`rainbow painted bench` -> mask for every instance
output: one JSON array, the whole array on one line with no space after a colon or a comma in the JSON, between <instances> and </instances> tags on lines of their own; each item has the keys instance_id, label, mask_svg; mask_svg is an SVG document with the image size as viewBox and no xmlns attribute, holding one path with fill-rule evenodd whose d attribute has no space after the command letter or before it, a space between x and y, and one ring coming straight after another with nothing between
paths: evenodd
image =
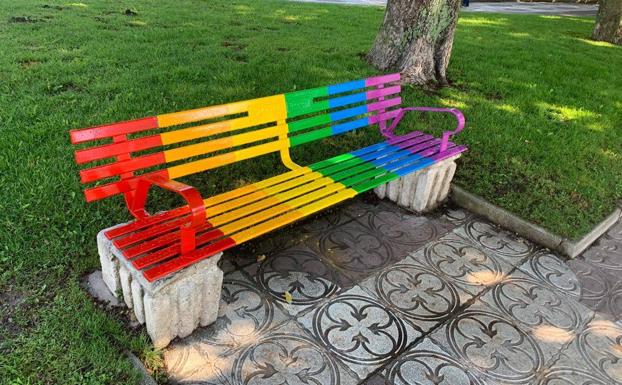
<instances>
[{"instance_id":1,"label":"rainbow painted bench","mask_svg":"<svg viewBox=\"0 0 622 385\"><path fill-rule=\"evenodd\" d=\"M71 142L81 147L74 153L78 165L90 165L80 171L81 182L89 186L83 191L88 202L122 194L134 221L101 231L97 239L104 281L114 294L121 296L145 326L157 346L166 346L173 337L189 335L198 325L207 325L216 319L223 272L215 265L223 251L372 189L406 206L422 209L430 207L445 197L455 166L452 161L467 148L451 143L448 138L464 128L464 116L456 109L401 107L399 74L391 74L312 89L71 131ZM279 153L283 163L291 171L205 199L194 187L178 182L179 178L272 153ZM299 166L290 157L291 148L377 124L386 141L306 166ZM440 139L417 131L395 136L394 129L407 111L447 112L454 115L458 122L457 129L443 133ZM148 192L153 185L178 194L188 202L185 206L151 215L144 210ZM437 170L432 174L418 175L426 170Z\"/></svg>"}]
</instances>

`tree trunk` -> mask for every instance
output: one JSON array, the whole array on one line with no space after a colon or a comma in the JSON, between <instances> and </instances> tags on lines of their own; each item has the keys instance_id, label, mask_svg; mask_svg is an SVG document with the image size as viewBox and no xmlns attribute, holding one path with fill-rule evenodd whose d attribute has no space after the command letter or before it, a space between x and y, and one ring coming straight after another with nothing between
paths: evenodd
<instances>
[{"instance_id":1,"label":"tree trunk","mask_svg":"<svg viewBox=\"0 0 622 385\"><path fill-rule=\"evenodd\" d=\"M595 26L592 36L594 40L606 41L615 44L622 45L622 0L600 0L600 3Z\"/></svg>"},{"instance_id":2,"label":"tree trunk","mask_svg":"<svg viewBox=\"0 0 622 385\"><path fill-rule=\"evenodd\" d=\"M383 23L377 36L375 42L368 55L369 62L380 70L400 70L403 82L424 85L432 83L443 85L447 84L446 70L449 62L460 4L460 0L388 0Z\"/></svg>"}]
</instances>

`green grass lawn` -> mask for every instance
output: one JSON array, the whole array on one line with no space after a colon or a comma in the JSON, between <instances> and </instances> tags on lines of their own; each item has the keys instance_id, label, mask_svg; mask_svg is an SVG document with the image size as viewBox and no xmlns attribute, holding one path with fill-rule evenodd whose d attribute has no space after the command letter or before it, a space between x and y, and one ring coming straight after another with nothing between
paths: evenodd
<instances>
[{"instance_id":1,"label":"green grass lawn","mask_svg":"<svg viewBox=\"0 0 622 385\"><path fill-rule=\"evenodd\" d=\"M324 85L378 73L362 60L381 22L383 10L272 1L228 0L91 1L69 4L53 1L0 1L0 301L0 380L1 384L68 383L77 384L132 383L135 376L121 353L125 348L157 363L145 336L124 326L122 316L102 310L78 287L82 276L98 267L94 235L102 228L129 219L119 198L88 206L83 201L67 133L70 129ZM439 105L460 107L467 115L468 127L457 140L470 146L459 166L456 183L522 216L564 236L578 237L610 212L622 194L622 48L589 41L593 20L582 18L464 14L460 19L449 73L453 86L434 92L407 87L404 95L407 105ZM207 195L274 173L272 157L190 179ZM378 134L368 129L341 139L295 150L295 158L304 164L378 139ZM452 120L426 117L406 121L415 125L450 125ZM137 12L133 17L123 14L129 7Z\"/></svg>"}]
</instances>

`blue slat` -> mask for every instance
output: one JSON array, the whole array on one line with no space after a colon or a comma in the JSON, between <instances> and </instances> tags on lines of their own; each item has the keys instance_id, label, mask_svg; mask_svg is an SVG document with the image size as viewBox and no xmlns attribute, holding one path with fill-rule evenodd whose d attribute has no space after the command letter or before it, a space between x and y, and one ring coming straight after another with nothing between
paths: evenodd
<instances>
[{"instance_id":1,"label":"blue slat","mask_svg":"<svg viewBox=\"0 0 622 385\"><path fill-rule=\"evenodd\" d=\"M398 175L400 176L404 176L408 174L418 170L426 167L435 163L433 159L422 157L418 162L410 166L404 167L398 170L394 170L393 172Z\"/></svg>"},{"instance_id":2,"label":"blue slat","mask_svg":"<svg viewBox=\"0 0 622 385\"><path fill-rule=\"evenodd\" d=\"M327 100L330 108L334 108L343 106L355 103L367 101L365 92L359 93Z\"/></svg>"},{"instance_id":3,"label":"blue slat","mask_svg":"<svg viewBox=\"0 0 622 385\"><path fill-rule=\"evenodd\" d=\"M350 154L356 156L360 156L368 153L385 147L390 145L386 142L382 142L354 151L350 152Z\"/></svg>"},{"instance_id":4,"label":"blue slat","mask_svg":"<svg viewBox=\"0 0 622 385\"><path fill-rule=\"evenodd\" d=\"M365 88L365 80L358 80L332 85L328 86L328 92L330 96L336 94L350 91L358 89Z\"/></svg>"},{"instance_id":5,"label":"blue slat","mask_svg":"<svg viewBox=\"0 0 622 385\"><path fill-rule=\"evenodd\" d=\"M365 118L358 119L353 121L336 125L332 127L332 131L333 135L337 135L362 127L369 125L369 118L365 117Z\"/></svg>"},{"instance_id":6,"label":"blue slat","mask_svg":"<svg viewBox=\"0 0 622 385\"><path fill-rule=\"evenodd\" d=\"M342 110L335 112L329 114L332 122L337 121L348 118L367 113L367 106L365 105L356 107Z\"/></svg>"}]
</instances>

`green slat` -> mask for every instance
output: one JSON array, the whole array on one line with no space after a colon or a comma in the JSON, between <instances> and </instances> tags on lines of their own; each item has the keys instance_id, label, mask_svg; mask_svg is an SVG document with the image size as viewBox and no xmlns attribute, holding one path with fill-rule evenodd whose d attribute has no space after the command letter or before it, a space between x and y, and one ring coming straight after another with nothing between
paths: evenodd
<instances>
[{"instance_id":1,"label":"green slat","mask_svg":"<svg viewBox=\"0 0 622 385\"><path fill-rule=\"evenodd\" d=\"M290 133L306 129L311 127L318 126L324 124L330 123L331 119L329 114L320 115L304 119L288 123L288 130Z\"/></svg>"},{"instance_id":2,"label":"green slat","mask_svg":"<svg viewBox=\"0 0 622 385\"><path fill-rule=\"evenodd\" d=\"M332 136L332 127L326 127L321 129L320 129L298 135L290 138L290 147L294 147L301 144Z\"/></svg>"},{"instance_id":3,"label":"green slat","mask_svg":"<svg viewBox=\"0 0 622 385\"><path fill-rule=\"evenodd\" d=\"M366 171L375 168L374 164L368 163L364 163L359 165L340 172L334 174L330 176L333 180L340 180L344 178L351 178L352 176ZM340 183L346 184L342 180ZM381 172L385 172L384 170Z\"/></svg>"},{"instance_id":4,"label":"green slat","mask_svg":"<svg viewBox=\"0 0 622 385\"><path fill-rule=\"evenodd\" d=\"M287 109L287 117L290 118L310 113L328 109L329 105L328 100L314 102L314 99L321 97L328 96L328 86L288 93L285 94L285 97Z\"/></svg>"},{"instance_id":5,"label":"green slat","mask_svg":"<svg viewBox=\"0 0 622 385\"><path fill-rule=\"evenodd\" d=\"M320 170L318 171L321 173L325 176L327 176L330 174L337 172L346 168L357 166L366 162L358 158L353 158L328 167Z\"/></svg>"},{"instance_id":6,"label":"green slat","mask_svg":"<svg viewBox=\"0 0 622 385\"><path fill-rule=\"evenodd\" d=\"M309 166L308 166L311 170L316 171L322 168L336 164L344 161L350 159L354 158L354 154L346 153L323 161L317 162Z\"/></svg>"},{"instance_id":7,"label":"green slat","mask_svg":"<svg viewBox=\"0 0 622 385\"><path fill-rule=\"evenodd\" d=\"M375 177L387 173L383 168L374 168L374 169L355 175L340 182L348 186L352 186L367 179ZM355 187L350 187L357 191Z\"/></svg>"},{"instance_id":8,"label":"green slat","mask_svg":"<svg viewBox=\"0 0 622 385\"><path fill-rule=\"evenodd\" d=\"M389 173L352 187L350 187L359 193L359 194L374 188L380 185L391 181L396 179L400 176L394 173L390 172Z\"/></svg>"}]
</instances>

